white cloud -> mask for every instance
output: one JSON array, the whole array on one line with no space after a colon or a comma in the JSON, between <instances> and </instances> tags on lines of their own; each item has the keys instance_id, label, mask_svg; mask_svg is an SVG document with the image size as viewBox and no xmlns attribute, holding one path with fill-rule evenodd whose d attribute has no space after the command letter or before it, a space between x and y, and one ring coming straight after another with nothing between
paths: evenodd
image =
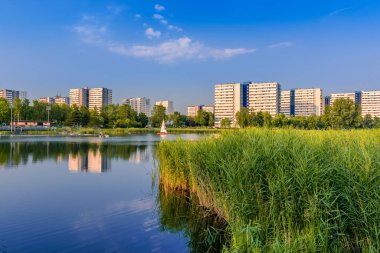
<instances>
[{"instance_id":1,"label":"white cloud","mask_svg":"<svg viewBox=\"0 0 380 253\"><path fill-rule=\"evenodd\" d=\"M173 25L168 25L168 29L173 30L179 32L183 31L182 30L181 28Z\"/></svg>"},{"instance_id":2,"label":"white cloud","mask_svg":"<svg viewBox=\"0 0 380 253\"><path fill-rule=\"evenodd\" d=\"M161 34L161 32L157 30L155 30L151 27L147 28L145 31L145 35L150 39L156 38L160 38Z\"/></svg>"},{"instance_id":3,"label":"white cloud","mask_svg":"<svg viewBox=\"0 0 380 253\"><path fill-rule=\"evenodd\" d=\"M220 59L224 59L233 57L239 55L252 53L256 50L252 49L241 48L229 49L217 49L209 48L198 42L194 42L189 37L183 37L178 39L167 41L155 46L136 45L131 47L128 51L132 55L136 57L145 58L152 58L156 60L161 63L170 63L181 60L193 60Z\"/></svg>"},{"instance_id":4,"label":"white cloud","mask_svg":"<svg viewBox=\"0 0 380 253\"><path fill-rule=\"evenodd\" d=\"M283 41L285 42L281 42L269 45L268 48L271 49L282 47L289 47L293 46L293 43L288 41Z\"/></svg>"},{"instance_id":5,"label":"white cloud","mask_svg":"<svg viewBox=\"0 0 380 253\"><path fill-rule=\"evenodd\" d=\"M113 14L116 15L118 15L125 10L125 7L122 6L110 5L108 7L107 5L107 10Z\"/></svg>"},{"instance_id":6,"label":"white cloud","mask_svg":"<svg viewBox=\"0 0 380 253\"><path fill-rule=\"evenodd\" d=\"M155 10L161 12L159 11L164 11L165 9L165 7L159 4L156 4L154 7Z\"/></svg>"},{"instance_id":7,"label":"white cloud","mask_svg":"<svg viewBox=\"0 0 380 253\"><path fill-rule=\"evenodd\" d=\"M135 18L138 19L140 19L142 17L141 14L135 14Z\"/></svg>"},{"instance_id":8,"label":"white cloud","mask_svg":"<svg viewBox=\"0 0 380 253\"><path fill-rule=\"evenodd\" d=\"M110 52L127 57L134 57L154 60L160 63L171 63L179 61L192 60L202 60L213 59L215 60L226 59L245 54L253 53L256 49L238 48L232 48L218 49L206 46L185 36L174 39L167 40L157 44L137 44L133 45L122 43L109 38L108 27L95 20L82 19L79 24L72 27L72 31L76 33L84 43L98 46L103 48ZM161 32L149 26L146 26L145 35L150 39L161 37ZM180 28L172 25L168 25L168 29L180 31ZM165 18L157 13L156 19L161 20Z\"/></svg>"}]
</instances>

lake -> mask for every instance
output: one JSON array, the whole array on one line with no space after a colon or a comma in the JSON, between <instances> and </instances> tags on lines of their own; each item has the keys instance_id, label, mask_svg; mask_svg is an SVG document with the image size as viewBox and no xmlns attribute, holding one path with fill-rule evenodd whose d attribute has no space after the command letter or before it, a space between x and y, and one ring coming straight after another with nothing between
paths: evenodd
<instances>
[{"instance_id":1,"label":"lake","mask_svg":"<svg viewBox=\"0 0 380 253\"><path fill-rule=\"evenodd\" d=\"M190 198L181 194L161 192L157 184L158 170L157 162L154 158L155 145L161 140L159 136L149 134L103 139L95 137L0 137L0 252L206 252L219 252L224 239L217 233L218 225L214 218L204 215L204 211ZM178 138L194 140L203 136L187 134L188 135L168 135L168 141ZM209 244L211 236L214 242Z\"/></svg>"}]
</instances>

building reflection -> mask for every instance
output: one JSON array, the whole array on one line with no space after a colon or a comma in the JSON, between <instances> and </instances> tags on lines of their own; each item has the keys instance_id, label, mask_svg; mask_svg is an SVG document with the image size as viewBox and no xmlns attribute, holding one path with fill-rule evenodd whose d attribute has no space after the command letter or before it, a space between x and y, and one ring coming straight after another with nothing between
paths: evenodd
<instances>
[{"instance_id":1,"label":"building reflection","mask_svg":"<svg viewBox=\"0 0 380 253\"><path fill-rule=\"evenodd\" d=\"M79 153L75 154L69 154L68 161L68 167L70 172L79 173L79 172L98 173L103 173L111 170L111 159L109 159L106 153L102 153L99 149L95 150L89 150L88 153L84 154Z\"/></svg>"},{"instance_id":2,"label":"building reflection","mask_svg":"<svg viewBox=\"0 0 380 253\"><path fill-rule=\"evenodd\" d=\"M128 160L131 163L138 164L149 161L150 154L152 151L151 149L146 147L147 146L136 146L136 148L135 152L131 152L130 156Z\"/></svg>"}]
</instances>

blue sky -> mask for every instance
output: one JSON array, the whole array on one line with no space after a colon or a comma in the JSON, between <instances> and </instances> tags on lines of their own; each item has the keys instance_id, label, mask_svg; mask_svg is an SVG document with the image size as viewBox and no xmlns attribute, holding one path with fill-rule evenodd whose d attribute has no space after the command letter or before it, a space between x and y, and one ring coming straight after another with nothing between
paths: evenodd
<instances>
[{"instance_id":1,"label":"blue sky","mask_svg":"<svg viewBox=\"0 0 380 253\"><path fill-rule=\"evenodd\" d=\"M329 0L287 1L262 0L206 1L195 0L149 1L135 0L123 1L69 0L0 0L0 87L27 90L30 99L58 94L67 95L69 88L83 86L112 88L114 92L114 102L120 103L122 98L145 96L155 100L167 98L174 101L176 109L184 112L185 106L192 104L209 104L213 102L213 83L259 81L279 81L284 89L300 87L322 87L325 93L380 89L380 1Z\"/></svg>"}]
</instances>

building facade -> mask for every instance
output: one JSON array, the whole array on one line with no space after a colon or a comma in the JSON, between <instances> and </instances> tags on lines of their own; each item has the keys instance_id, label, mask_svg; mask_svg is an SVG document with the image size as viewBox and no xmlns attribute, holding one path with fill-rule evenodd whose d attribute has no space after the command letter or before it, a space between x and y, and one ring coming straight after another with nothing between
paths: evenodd
<instances>
[{"instance_id":1,"label":"building facade","mask_svg":"<svg viewBox=\"0 0 380 253\"><path fill-rule=\"evenodd\" d=\"M309 116L313 115L320 116L323 114L324 110L324 104L325 100L322 93L322 89L318 88L303 88L301 89L295 89L294 92L294 112L295 116Z\"/></svg>"},{"instance_id":2,"label":"building facade","mask_svg":"<svg viewBox=\"0 0 380 253\"><path fill-rule=\"evenodd\" d=\"M214 115L214 106L197 105L193 106L188 106L187 109L187 116L192 117L196 117L198 113L199 110L201 110L205 112L213 113Z\"/></svg>"},{"instance_id":3,"label":"building facade","mask_svg":"<svg viewBox=\"0 0 380 253\"><path fill-rule=\"evenodd\" d=\"M214 115L214 106L208 105L204 105L203 107L202 105L202 110L206 112L213 113Z\"/></svg>"},{"instance_id":4,"label":"building facade","mask_svg":"<svg viewBox=\"0 0 380 253\"><path fill-rule=\"evenodd\" d=\"M53 104L54 102L54 98L50 97L43 97L39 99L39 102L42 103Z\"/></svg>"},{"instance_id":5,"label":"building facade","mask_svg":"<svg viewBox=\"0 0 380 253\"><path fill-rule=\"evenodd\" d=\"M70 89L69 92L69 100L70 106L74 106L75 105L79 107L83 106L88 107L89 105L89 90L86 86L85 88L78 88Z\"/></svg>"},{"instance_id":6,"label":"building facade","mask_svg":"<svg viewBox=\"0 0 380 253\"><path fill-rule=\"evenodd\" d=\"M294 116L294 90L283 90L281 91L280 106L280 113L285 115L287 117Z\"/></svg>"},{"instance_id":7,"label":"building facade","mask_svg":"<svg viewBox=\"0 0 380 253\"><path fill-rule=\"evenodd\" d=\"M141 98L131 98L125 99L123 100L123 104L129 105L130 107L138 113L143 113L149 117L151 116L151 108L150 99L143 97Z\"/></svg>"},{"instance_id":8,"label":"building facade","mask_svg":"<svg viewBox=\"0 0 380 253\"><path fill-rule=\"evenodd\" d=\"M13 104L15 99L18 98L21 100L23 100L27 98L27 94L26 91L19 91L6 89L2 89L1 91L0 89L0 96L1 98L5 98L8 102L9 104Z\"/></svg>"},{"instance_id":9,"label":"building facade","mask_svg":"<svg viewBox=\"0 0 380 253\"><path fill-rule=\"evenodd\" d=\"M235 83L228 83L224 84L216 84L214 88L214 101L215 127L220 127L222 119L228 118L231 122L232 127L236 126L236 120L235 116L237 112L239 112L242 108L247 106L246 99L247 84Z\"/></svg>"},{"instance_id":10,"label":"building facade","mask_svg":"<svg viewBox=\"0 0 380 253\"><path fill-rule=\"evenodd\" d=\"M55 96L53 99L55 104L61 104L59 105L65 104L69 104L69 97Z\"/></svg>"},{"instance_id":11,"label":"building facade","mask_svg":"<svg viewBox=\"0 0 380 253\"><path fill-rule=\"evenodd\" d=\"M376 90L378 91L362 91L361 104L362 114L363 118L366 115L370 115L373 117L380 117L380 90Z\"/></svg>"},{"instance_id":12,"label":"building facade","mask_svg":"<svg viewBox=\"0 0 380 253\"><path fill-rule=\"evenodd\" d=\"M172 101L168 100L164 100L160 101L156 101L155 105L159 105L164 106L166 110L166 114L170 114L174 113L174 105Z\"/></svg>"},{"instance_id":13,"label":"building facade","mask_svg":"<svg viewBox=\"0 0 380 253\"><path fill-rule=\"evenodd\" d=\"M361 103L362 92L360 91L356 91L358 92L346 93L334 93L330 95L330 105L333 106L334 102L338 99L343 98L352 100L355 104L360 105Z\"/></svg>"},{"instance_id":14,"label":"building facade","mask_svg":"<svg viewBox=\"0 0 380 253\"><path fill-rule=\"evenodd\" d=\"M275 82L269 82L267 83L250 83L248 90L248 104L250 111L257 112L268 112L272 116L277 115L280 111L281 87L279 83Z\"/></svg>"},{"instance_id":15,"label":"building facade","mask_svg":"<svg viewBox=\"0 0 380 253\"><path fill-rule=\"evenodd\" d=\"M105 88L91 88L89 91L89 101L88 106L89 110L94 110L96 109L99 113L103 107L112 104L112 90Z\"/></svg>"}]
</instances>

